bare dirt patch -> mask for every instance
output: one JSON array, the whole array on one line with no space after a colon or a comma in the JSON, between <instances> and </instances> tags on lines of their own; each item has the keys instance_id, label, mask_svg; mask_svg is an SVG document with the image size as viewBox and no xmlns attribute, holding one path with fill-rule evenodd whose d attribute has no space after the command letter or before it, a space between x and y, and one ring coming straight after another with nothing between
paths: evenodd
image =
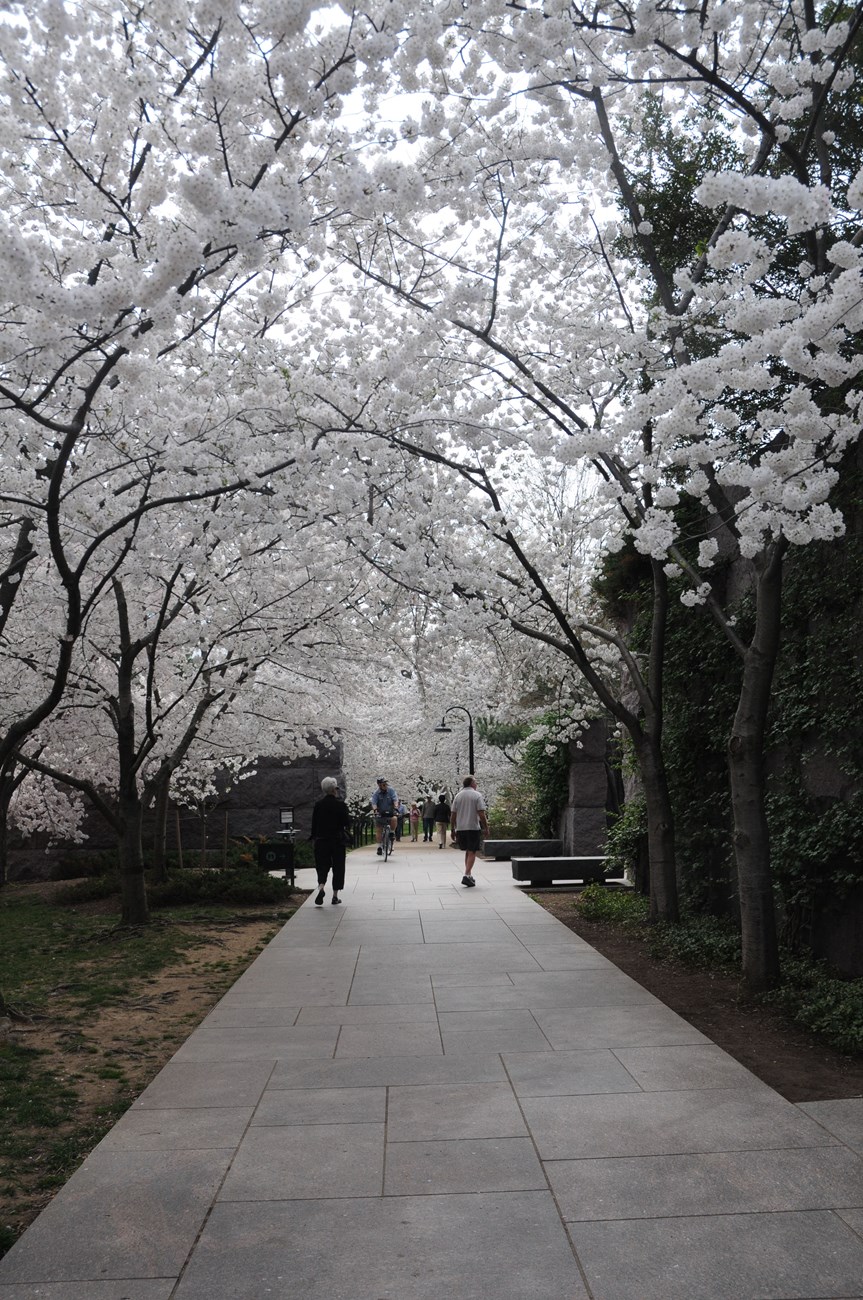
<instances>
[{"instance_id":1,"label":"bare dirt patch","mask_svg":"<svg viewBox=\"0 0 863 1300\"><path fill-rule=\"evenodd\" d=\"M776 1009L744 998L736 975L698 971L681 963L651 958L644 938L609 924L582 920L572 905L580 890L531 893L535 900L621 969L791 1102L842 1099L863 1096L863 1060L834 1051Z\"/></svg>"}]
</instances>

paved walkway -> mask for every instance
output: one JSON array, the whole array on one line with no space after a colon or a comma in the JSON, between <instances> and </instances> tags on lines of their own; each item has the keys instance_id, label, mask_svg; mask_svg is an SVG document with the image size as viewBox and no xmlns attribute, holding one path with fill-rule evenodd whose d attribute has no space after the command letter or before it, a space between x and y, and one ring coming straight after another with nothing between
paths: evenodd
<instances>
[{"instance_id":1,"label":"paved walkway","mask_svg":"<svg viewBox=\"0 0 863 1300\"><path fill-rule=\"evenodd\" d=\"M459 853L403 843L385 867L370 848L351 854L344 905L304 903L0 1264L0 1300L584 1300L811 1300L863 1298L863 1099L792 1106L521 893L509 877L509 864L479 863L474 890L460 887Z\"/></svg>"}]
</instances>

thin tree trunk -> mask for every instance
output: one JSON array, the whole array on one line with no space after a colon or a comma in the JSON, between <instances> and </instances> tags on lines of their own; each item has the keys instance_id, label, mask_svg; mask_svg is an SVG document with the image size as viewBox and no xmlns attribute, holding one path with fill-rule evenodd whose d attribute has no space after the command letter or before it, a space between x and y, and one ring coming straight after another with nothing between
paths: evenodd
<instances>
[{"instance_id":1,"label":"thin tree trunk","mask_svg":"<svg viewBox=\"0 0 863 1300\"><path fill-rule=\"evenodd\" d=\"M4 778L0 783L0 888L8 882L8 810L14 788L11 782ZM7 790L7 785L11 787Z\"/></svg>"},{"instance_id":2,"label":"thin tree trunk","mask_svg":"<svg viewBox=\"0 0 863 1300\"><path fill-rule=\"evenodd\" d=\"M179 870L183 870L183 856L181 832L181 826L179 809L175 807L175 815L176 837Z\"/></svg>"},{"instance_id":3,"label":"thin tree trunk","mask_svg":"<svg viewBox=\"0 0 863 1300\"><path fill-rule=\"evenodd\" d=\"M167 881L166 837L169 808L170 773L167 773L157 781L155 789L152 867L153 880L157 882Z\"/></svg>"},{"instance_id":4,"label":"thin tree trunk","mask_svg":"<svg viewBox=\"0 0 863 1300\"><path fill-rule=\"evenodd\" d=\"M22 767L16 767L16 758L11 758L0 770L0 888L8 883L8 845L9 811L14 794L26 776L27 770Z\"/></svg>"},{"instance_id":5,"label":"thin tree trunk","mask_svg":"<svg viewBox=\"0 0 863 1300\"><path fill-rule=\"evenodd\" d=\"M761 568L756 586L756 628L743 660L743 678L728 749L728 759L733 817L733 837L741 917L744 983L751 992L760 992L775 986L780 974L769 838L765 801L766 791L764 749L769 704L779 647L783 548L777 546Z\"/></svg>"},{"instance_id":6,"label":"thin tree trunk","mask_svg":"<svg viewBox=\"0 0 863 1300\"><path fill-rule=\"evenodd\" d=\"M139 788L136 759L135 706L132 683L136 652L130 640L125 597L120 583L115 579L113 583L117 604L122 650L117 669L117 693L115 723L117 732L119 840L121 883L122 925L144 925L149 919L144 872L142 829L144 808Z\"/></svg>"},{"instance_id":7,"label":"thin tree trunk","mask_svg":"<svg viewBox=\"0 0 863 1300\"><path fill-rule=\"evenodd\" d=\"M119 839L119 849L121 872L121 924L130 926L145 925L149 920L149 911L146 893L142 841L143 806L137 797L121 798L120 807L122 827Z\"/></svg>"},{"instance_id":8,"label":"thin tree trunk","mask_svg":"<svg viewBox=\"0 0 863 1300\"><path fill-rule=\"evenodd\" d=\"M679 919L679 911L676 870L674 819L661 749L650 736L632 737L644 793L647 815L650 888L650 920L676 923Z\"/></svg>"}]
</instances>

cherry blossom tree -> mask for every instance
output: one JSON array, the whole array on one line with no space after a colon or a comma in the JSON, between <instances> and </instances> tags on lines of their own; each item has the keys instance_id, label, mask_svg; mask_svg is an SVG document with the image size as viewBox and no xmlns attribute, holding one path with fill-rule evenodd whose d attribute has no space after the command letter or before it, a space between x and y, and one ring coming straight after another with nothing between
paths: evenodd
<instances>
[{"instance_id":1,"label":"cherry blossom tree","mask_svg":"<svg viewBox=\"0 0 863 1300\"><path fill-rule=\"evenodd\" d=\"M629 730L637 753L651 735L653 777L661 773L662 651L667 582L685 575L684 601L707 606L743 663L743 685L728 747L746 982L755 989L776 981L777 955L764 801L763 737L778 639L782 560L789 547L838 535L843 522L829 501L844 451L859 431L860 224L863 179L852 88L862 7L839 9L789 2L769 10L743 0L686 10L655 3L601 5L590 13L546 3L504 8L479 1L466 12L442 2L405 36L406 84L428 93L419 115L405 123L436 219L407 224L384 204L362 234L352 222L342 246L356 267L414 313L406 346L389 324L379 352L403 400L398 443L468 479L498 519L497 534L560 627L547 572L531 562L500 491L499 461L517 443L562 466L589 459L602 477L598 495L615 511L604 542L612 550L632 542L652 567L655 619L648 665L634 663L621 639L594 623L590 635L616 648L638 688L641 712ZM755 632L744 637L710 580L721 542L752 568ZM423 365L422 416L411 410L403 388L418 389L417 364ZM558 641L600 693L568 632ZM648 155L659 120L666 139ZM672 859L655 863L671 885ZM584 617L568 619L582 636ZM690 525L700 511L701 537Z\"/></svg>"},{"instance_id":2,"label":"cherry blossom tree","mask_svg":"<svg viewBox=\"0 0 863 1300\"><path fill-rule=\"evenodd\" d=\"M4 275L0 348L0 452L4 467L0 514L0 639L28 669L26 684L0 728L0 802L5 816L20 748L57 707L67 686L76 644L99 597L130 565L141 518L185 501L217 500L249 488L260 494L294 458L256 380L245 347L254 337L257 365L266 361L266 340L313 288L329 216L361 201L366 190L403 184L391 168L371 177L339 122L342 104L360 82L370 100L400 17L394 6L321 11L312 3L284 5L166 1L146 6L12 5L0 26L0 178ZM268 378L284 388L281 365Z\"/></svg>"},{"instance_id":3,"label":"cherry blossom tree","mask_svg":"<svg viewBox=\"0 0 863 1300\"><path fill-rule=\"evenodd\" d=\"M308 660L357 592L358 579L345 569L340 582L335 579L332 551L320 546L313 561L302 527L305 515L287 522L282 509L266 531L258 519L255 536L241 544L230 529L223 538L221 513L210 510L199 551L182 547L183 528L166 534L163 521L138 536L147 558L139 557L132 584L114 575L110 590L91 614L75 652L75 688L53 722L39 729L37 754L19 751L19 762L84 793L117 834L121 872L123 921L140 925L147 917L141 823L146 809L156 801L157 839L163 832L171 779L184 762L227 768L254 731L257 747L245 749L246 762L269 747L289 755L309 726L296 712L296 697L309 694L296 680L309 675ZM295 708L285 716L273 695L292 688Z\"/></svg>"}]
</instances>

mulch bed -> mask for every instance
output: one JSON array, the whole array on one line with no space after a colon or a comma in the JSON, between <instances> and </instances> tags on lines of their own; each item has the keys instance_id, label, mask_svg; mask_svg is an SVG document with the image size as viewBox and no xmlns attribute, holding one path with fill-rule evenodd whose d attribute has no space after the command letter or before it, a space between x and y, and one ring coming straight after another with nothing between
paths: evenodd
<instances>
[{"instance_id":1,"label":"mulch bed","mask_svg":"<svg viewBox=\"0 0 863 1300\"><path fill-rule=\"evenodd\" d=\"M545 892L530 891L537 901L589 944L791 1102L842 1099L863 1096L863 1059L840 1054L791 1021L782 1011L743 998L738 978L732 974L700 971L674 961L658 961L649 955L645 938L606 923L584 921L571 905L580 890Z\"/></svg>"}]
</instances>

